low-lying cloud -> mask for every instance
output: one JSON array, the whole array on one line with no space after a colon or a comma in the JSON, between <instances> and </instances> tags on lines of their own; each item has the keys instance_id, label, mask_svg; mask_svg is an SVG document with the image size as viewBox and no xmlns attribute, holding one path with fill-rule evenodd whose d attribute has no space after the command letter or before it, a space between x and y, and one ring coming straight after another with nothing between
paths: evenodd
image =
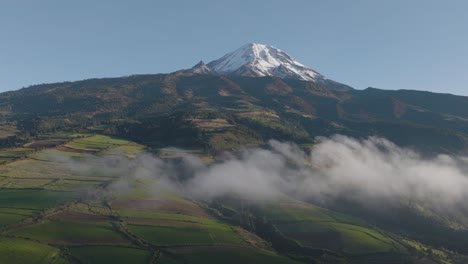
<instances>
[{"instance_id":1,"label":"low-lying cloud","mask_svg":"<svg viewBox=\"0 0 468 264\"><path fill-rule=\"evenodd\" d=\"M141 154L132 159L121 156L90 157L79 161L61 157L59 161L78 174L110 176L117 178L107 188L106 192L128 191L140 180L147 182L156 196L166 189L176 191L197 199L208 200L227 195L235 195L252 200L278 199L286 195L300 199L315 200L324 203L331 202L344 197L349 200L363 204L377 202L399 203L409 201L418 202L436 211L453 209L463 205L468 197L468 158L441 155L431 158L424 158L414 151L399 147L383 138L373 137L363 140L359 140L337 135L329 138L319 138L317 144L307 153L294 144L275 141L270 141L267 148L254 148L235 153L227 153L211 164L205 164L196 156L180 152L182 158L176 162L163 160L150 154Z\"/></svg>"}]
</instances>

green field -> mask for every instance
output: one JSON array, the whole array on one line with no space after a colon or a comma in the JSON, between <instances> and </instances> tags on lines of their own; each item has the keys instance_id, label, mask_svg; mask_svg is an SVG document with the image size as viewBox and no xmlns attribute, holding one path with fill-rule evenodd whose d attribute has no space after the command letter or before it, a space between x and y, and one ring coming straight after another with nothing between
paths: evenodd
<instances>
[{"instance_id":1,"label":"green field","mask_svg":"<svg viewBox=\"0 0 468 264\"><path fill-rule=\"evenodd\" d=\"M51 191L36 189L0 189L0 208L16 208L37 209L41 209L53 207L63 203L77 199L80 195L78 193L70 192L55 191Z\"/></svg>"},{"instance_id":2,"label":"green field","mask_svg":"<svg viewBox=\"0 0 468 264\"><path fill-rule=\"evenodd\" d=\"M77 152L65 151L68 149L60 149L62 150L56 149L47 149L40 151L36 152L33 154L29 155L29 157L37 160L44 161L51 161L49 162L57 161L59 157L60 158L65 158L78 159L82 158L86 155L85 154Z\"/></svg>"},{"instance_id":3,"label":"green field","mask_svg":"<svg viewBox=\"0 0 468 264\"><path fill-rule=\"evenodd\" d=\"M234 231L232 227L208 216L195 216L173 213L163 213L147 211L125 210L119 210L120 215L124 217L129 224L129 230L156 245L214 245L246 245L240 235Z\"/></svg>"},{"instance_id":4,"label":"green field","mask_svg":"<svg viewBox=\"0 0 468 264\"><path fill-rule=\"evenodd\" d=\"M120 145L107 149L102 152L103 155L119 155L123 153L124 154L128 157L131 158L135 157L136 155L143 152L145 148L141 145L131 142L129 142L124 145Z\"/></svg>"},{"instance_id":5,"label":"green field","mask_svg":"<svg viewBox=\"0 0 468 264\"><path fill-rule=\"evenodd\" d=\"M105 180L91 179L85 179L81 180L77 179L61 179L50 183L43 187L46 189L52 191L56 190L57 191L75 191L79 192L84 189L89 188L97 187L102 184L106 182Z\"/></svg>"},{"instance_id":6,"label":"green field","mask_svg":"<svg viewBox=\"0 0 468 264\"><path fill-rule=\"evenodd\" d=\"M33 149L25 148L8 148L4 149L1 149L0 152L0 163L3 162L11 161L22 158L25 158L26 156L34 151Z\"/></svg>"},{"instance_id":7,"label":"green field","mask_svg":"<svg viewBox=\"0 0 468 264\"><path fill-rule=\"evenodd\" d=\"M119 209L118 211L121 216L128 218L133 218L154 219L167 220L180 221L189 222L202 223L200 224L207 223L211 223L213 220L209 218L199 216L195 216L184 214L171 213L146 210Z\"/></svg>"},{"instance_id":8,"label":"green field","mask_svg":"<svg viewBox=\"0 0 468 264\"><path fill-rule=\"evenodd\" d=\"M124 145L130 143L125 140L115 139L107 136L99 135L94 136L86 137L82 138L78 138L64 145L64 146L75 150L87 152L96 152L104 150L108 148L113 147Z\"/></svg>"},{"instance_id":9,"label":"green field","mask_svg":"<svg viewBox=\"0 0 468 264\"><path fill-rule=\"evenodd\" d=\"M90 153L102 155L125 155L128 157L133 157L142 151L143 147L135 143L100 135L93 136L84 134L76 137L67 143L51 149L44 149L31 154L28 159L15 162L8 164L0 169L0 176L4 175L4 180L0 182L0 186L6 187L25 188L39 187L50 190L60 190L79 191L86 188L92 188L115 179L110 173L104 173L98 168L91 172L87 171L83 172L79 170L79 162L88 159L94 158ZM71 163L76 160L76 164Z\"/></svg>"},{"instance_id":10,"label":"green field","mask_svg":"<svg viewBox=\"0 0 468 264\"><path fill-rule=\"evenodd\" d=\"M308 204L297 202L286 202L261 207L257 212L270 219L281 232L288 237L296 240L303 245L315 248L321 248L350 254L379 253L394 251L403 251L405 250L401 245L379 230L370 227L362 220Z\"/></svg>"},{"instance_id":11,"label":"green field","mask_svg":"<svg viewBox=\"0 0 468 264\"><path fill-rule=\"evenodd\" d=\"M22 178L34 180L35 179L59 179L74 176L69 168L60 163L56 162L51 162L43 160L31 158L27 158L29 159L25 159L12 162L0 167L0 176L13 179L14 180L15 178L20 179Z\"/></svg>"},{"instance_id":12,"label":"green field","mask_svg":"<svg viewBox=\"0 0 468 264\"><path fill-rule=\"evenodd\" d=\"M76 221L55 220L53 221L45 221L41 223L25 227L8 233L20 237L29 238L54 244L101 244L99 243L108 244L127 244L128 242L120 235L112 230L110 223L99 223Z\"/></svg>"},{"instance_id":13,"label":"green field","mask_svg":"<svg viewBox=\"0 0 468 264\"><path fill-rule=\"evenodd\" d=\"M194 229L171 227L144 226L138 225L129 225L129 230L135 234L143 238L151 243L155 245L162 246L187 245L211 245L213 242L207 230L199 229Z\"/></svg>"},{"instance_id":14,"label":"green field","mask_svg":"<svg viewBox=\"0 0 468 264\"><path fill-rule=\"evenodd\" d=\"M50 246L42 244L27 240L15 238L10 238L0 237L0 263L17 264L31 263L46 264L64 264L68 262L63 259L59 254L59 250Z\"/></svg>"},{"instance_id":15,"label":"green field","mask_svg":"<svg viewBox=\"0 0 468 264\"><path fill-rule=\"evenodd\" d=\"M121 264L147 264L151 258L152 254L145 250L134 248L123 247L107 246L82 246L78 247L71 247L70 250L71 254L77 258L83 263L110 264L118 263Z\"/></svg>"},{"instance_id":16,"label":"green field","mask_svg":"<svg viewBox=\"0 0 468 264\"><path fill-rule=\"evenodd\" d=\"M270 251L242 249L216 248L212 248L214 249L203 251L205 250L201 250L197 252L183 254L182 257L190 263L194 264L215 263L231 264L246 263L255 263L288 264L299 263L284 257L280 256Z\"/></svg>"},{"instance_id":17,"label":"green field","mask_svg":"<svg viewBox=\"0 0 468 264\"><path fill-rule=\"evenodd\" d=\"M21 209L13 208L0 208L0 226L7 225L19 222L34 215L38 213L38 210Z\"/></svg>"}]
</instances>

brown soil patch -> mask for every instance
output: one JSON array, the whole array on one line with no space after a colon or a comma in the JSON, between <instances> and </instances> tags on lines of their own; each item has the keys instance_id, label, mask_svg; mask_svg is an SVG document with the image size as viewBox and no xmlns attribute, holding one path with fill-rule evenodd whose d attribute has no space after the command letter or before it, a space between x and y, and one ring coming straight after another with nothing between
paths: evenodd
<instances>
[{"instance_id":1,"label":"brown soil patch","mask_svg":"<svg viewBox=\"0 0 468 264\"><path fill-rule=\"evenodd\" d=\"M148 199L144 200L140 199L129 199L127 200L117 200L112 203L112 207L120 209L131 209L136 210L151 211L173 213L178 213L187 215L198 216L204 217L209 216L206 210L195 204L189 201L183 200L174 200L152 199Z\"/></svg>"},{"instance_id":2,"label":"brown soil patch","mask_svg":"<svg viewBox=\"0 0 468 264\"><path fill-rule=\"evenodd\" d=\"M247 243L256 248L263 249L271 250L271 247L268 242L267 242L258 236L244 229L239 227L235 227L234 229Z\"/></svg>"},{"instance_id":3,"label":"brown soil patch","mask_svg":"<svg viewBox=\"0 0 468 264\"><path fill-rule=\"evenodd\" d=\"M141 225L148 225L162 227L183 228L199 229L203 229L203 225L199 223L194 221L174 220L167 219L149 218L126 217L125 217L126 222L130 224Z\"/></svg>"},{"instance_id":4,"label":"brown soil patch","mask_svg":"<svg viewBox=\"0 0 468 264\"><path fill-rule=\"evenodd\" d=\"M232 246L179 246L177 247L172 247L165 249L169 252L175 254L188 254L202 251L207 252L223 251L226 250L239 248L240 247Z\"/></svg>"},{"instance_id":5,"label":"brown soil patch","mask_svg":"<svg viewBox=\"0 0 468 264\"><path fill-rule=\"evenodd\" d=\"M274 113L265 111L250 111L252 112L247 112L239 113L238 116L243 117L257 117L274 118L279 118L279 116Z\"/></svg>"},{"instance_id":6,"label":"brown soil patch","mask_svg":"<svg viewBox=\"0 0 468 264\"><path fill-rule=\"evenodd\" d=\"M190 119L191 123L201 128L205 128L209 129L211 128L213 129L218 128L222 128L233 127L235 126L231 124L225 119L218 118L214 119L202 119L192 118L194 119Z\"/></svg>"},{"instance_id":7,"label":"brown soil patch","mask_svg":"<svg viewBox=\"0 0 468 264\"><path fill-rule=\"evenodd\" d=\"M106 222L112 219L109 216L80 213L76 212L63 211L58 213L57 213L49 217L49 219L54 220L66 220L77 221L98 222Z\"/></svg>"},{"instance_id":8,"label":"brown soil patch","mask_svg":"<svg viewBox=\"0 0 468 264\"><path fill-rule=\"evenodd\" d=\"M57 146L56 149L60 151L66 152L79 153L91 153L96 151L94 151L83 150L71 148L63 145L59 146Z\"/></svg>"},{"instance_id":9,"label":"brown soil patch","mask_svg":"<svg viewBox=\"0 0 468 264\"><path fill-rule=\"evenodd\" d=\"M325 231L321 232L305 232L286 234L298 240L310 242L334 241L341 241L342 238L340 233L333 231Z\"/></svg>"},{"instance_id":10,"label":"brown soil patch","mask_svg":"<svg viewBox=\"0 0 468 264\"><path fill-rule=\"evenodd\" d=\"M129 243L122 238L121 240L111 239L97 238L99 239L91 238L84 238L70 237L66 237L68 238L61 239L47 240L47 243L53 245L93 245L104 246L109 245L107 246L118 245L129 245Z\"/></svg>"},{"instance_id":11,"label":"brown soil patch","mask_svg":"<svg viewBox=\"0 0 468 264\"><path fill-rule=\"evenodd\" d=\"M36 141L38 142L33 142L27 145L27 148L36 149L48 148L52 148L56 146L64 143L64 141L41 141Z\"/></svg>"},{"instance_id":12,"label":"brown soil patch","mask_svg":"<svg viewBox=\"0 0 468 264\"><path fill-rule=\"evenodd\" d=\"M399 118L405 114L407 109L407 105L404 103L400 101L395 98L392 98L393 110L395 116Z\"/></svg>"}]
</instances>

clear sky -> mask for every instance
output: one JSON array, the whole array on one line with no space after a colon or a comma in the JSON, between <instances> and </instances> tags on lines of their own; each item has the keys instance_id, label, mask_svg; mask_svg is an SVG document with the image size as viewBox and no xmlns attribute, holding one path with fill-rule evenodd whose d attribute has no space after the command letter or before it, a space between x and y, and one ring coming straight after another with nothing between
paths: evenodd
<instances>
[{"instance_id":1,"label":"clear sky","mask_svg":"<svg viewBox=\"0 0 468 264\"><path fill-rule=\"evenodd\" d=\"M359 89L371 86L386 89L417 89L468 95L468 1L464 0L231 0L78 0L0 0L0 91L12 90L33 84L75 80L98 77L113 77L133 74L169 72L193 66L201 59L208 62L249 42L269 44L284 50L300 62L335 80Z\"/></svg>"}]
</instances>

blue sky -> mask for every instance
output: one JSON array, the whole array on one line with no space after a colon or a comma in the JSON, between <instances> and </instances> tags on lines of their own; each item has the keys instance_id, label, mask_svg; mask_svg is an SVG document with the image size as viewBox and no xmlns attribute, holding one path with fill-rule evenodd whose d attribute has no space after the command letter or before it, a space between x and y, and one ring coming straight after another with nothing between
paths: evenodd
<instances>
[{"instance_id":1,"label":"blue sky","mask_svg":"<svg viewBox=\"0 0 468 264\"><path fill-rule=\"evenodd\" d=\"M0 91L12 90L33 84L75 80L98 77L112 77L132 74L169 72L190 67L202 59L207 62L235 49L248 42L255 42L273 45L287 52L300 62L335 80L360 89L370 86L385 89L414 89L468 95L468 1L462 0L274 0L197 0L140 0L82 0L78 1L64 0L1 0L0 5Z\"/></svg>"}]
</instances>

